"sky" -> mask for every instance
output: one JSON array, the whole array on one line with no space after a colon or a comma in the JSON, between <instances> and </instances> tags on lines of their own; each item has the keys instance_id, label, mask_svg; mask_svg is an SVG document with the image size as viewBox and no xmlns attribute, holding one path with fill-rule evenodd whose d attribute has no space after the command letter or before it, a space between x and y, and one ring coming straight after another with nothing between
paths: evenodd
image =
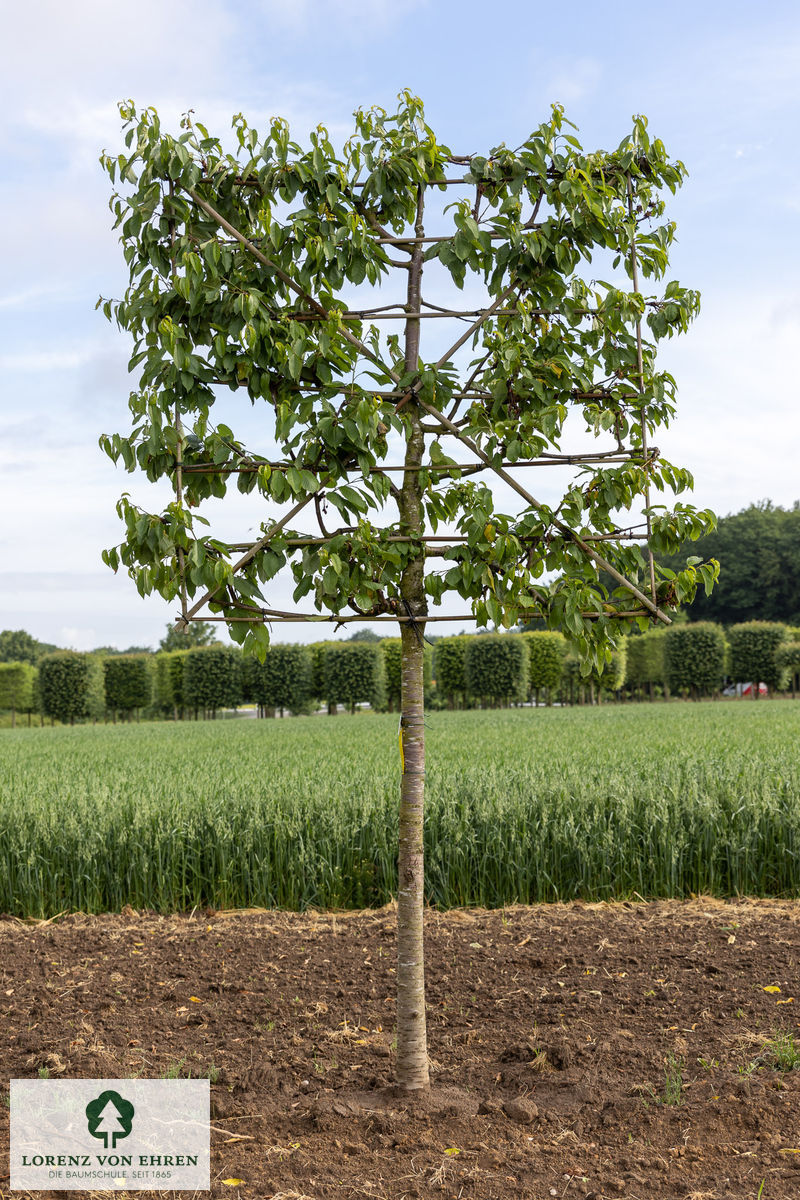
<instances>
[{"instance_id":1,"label":"sky","mask_svg":"<svg viewBox=\"0 0 800 1200\"><path fill-rule=\"evenodd\" d=\"M239 110L262 130L272 115L285 116L298 136L323 121L338 139L348 135L355 107L392 106L405 86L424 99L428 124L457 152L482 152L501 141L515 146L561 102L586 148L614 148L630 128L632 114L643 113L672 156L684 160L690 177L668 210L679 226L669 274L702 293L702 312L686 337L666 343L659 359L679 383L678 417L658 441L664 455L695 473L693 503L723 515L765 498L787 507L799 498L797 361L800 344L798 129L800 125L800 7L778 0L757 12L752 3L676 2L666 6L576 1L564 7L523 0L488 5L466 0L144 0L131 7L109 0L34 0L6 8L0 58L0 628L25 628L40 640L83 650L100 645L157 645L175 608L156 597L142 599L123 571L116 576L101 563L101 550L122 539L114 504L124 490L145 507L157 507L147 481L115 467L97 447L100 434L128 430L129 340L94 309L98 296L120 296L127 278L108 209L110 186L97 162L101 150L122 150L117 101L131 97L139 107L154 105L168 128L189 108L211 131L225 135ZM319 627L277 626L277 641L319 637ZM246 513L233 505L227 513L231 526Z\"/></svg>"}]
</instances>

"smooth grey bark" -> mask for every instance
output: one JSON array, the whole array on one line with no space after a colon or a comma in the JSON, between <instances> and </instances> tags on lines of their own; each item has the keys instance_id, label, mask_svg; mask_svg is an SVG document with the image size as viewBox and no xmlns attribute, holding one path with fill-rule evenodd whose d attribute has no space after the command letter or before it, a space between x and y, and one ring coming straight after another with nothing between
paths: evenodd
<instances>
[{"instance_id":1,"label":"smooth grey bark","mask_svg":"<svg viewBox=\"0 0 800 1200\"><path fill-rule=\"evenodd\" d=\"M424 876L423 834L425 759L423 667L423 624L401 623L401 724L404 759L399 816L398 890L397 1043L397 1083L403 1090L417 1090L429 1087L425 1001L423 934ZM418 472L406 470L398 502L403 533L413 536L424 531L424 517ZM424 591L424 555L421 551L404 569L400 590L406 613L423 619L427 610ZM406 442L405 466L416 467L422 464L425 445L418 404L412 399L405 404ZM417 243L410 263L407 308L409 314L419 313L421 296L422 246ZM419 320L410 315L405 327L405 370L416 371L419 359ZM423 236L423 188L419 190L415 230L417 237Z\"/></svg>"}]
</instances>

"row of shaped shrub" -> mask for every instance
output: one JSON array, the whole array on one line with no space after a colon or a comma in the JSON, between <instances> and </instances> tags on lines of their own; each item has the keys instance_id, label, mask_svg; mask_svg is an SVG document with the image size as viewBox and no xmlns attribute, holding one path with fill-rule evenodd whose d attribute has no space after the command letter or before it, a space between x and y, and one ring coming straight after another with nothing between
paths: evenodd
<instances>
[{"instance_id":1,"label":"row of shaped shrub","mask_svg":"<svg viewBox=\"0 0 800 1200\"><path fill-rule=\"evenodd\" d=\"M465 707L480 703L499 704L520 703L539 696L540 692L552 692L560 683L568 653L568 645L561 633L544 631L520 634L484 635L458 635L440 639L435 643L433 667L437 694L451 707Z\"/></svg>"},{"instance_id":2,"label":"row of shaped shrub","mask_svg":"<svg viewBox=\"0 0 800 1200\"><path fill-rule=\"evenodd\" d=\"M307 713L315 703L327 703L332 712L341 704L352 710L362 702L377 708L386 707L388 690L399 698L399 662L393 639L383 643L320 643L316 645L277 644L271 647L263 664L232 646L217 645L150 655L114 655L101 660L90 654L62 651L41 658L38 671L26 664L0 664L0 707L16 711L37 711L64 724L109 713L115 717L143 711L178 716L214 713L250 702L265 712ZM100 704L96 695L98 676L101 684ZM387 675L392 676L391 688L387 690Z\"/></svg>"},{"instance_id":3,"label":"row of shaped shrub","mask_svg":"<svg viewBox=\"0 0 800 1200\"><path fill-rule=\"evenodd\" d=\"M401 705L402 646L400 637L378 642L321 642L308 645L279 643L270 648L263 664L230 646L215 645L180 651L106 657L63 650L41 658L38 669L26 663L0 664L0 708L17 714L37 712L66 723L106 713L128 715L134 711L175 716L209 714L254 702L262 713L306 713L322 703L333 713L340 704L353 712L360 703L391 710ZM425 645L425 683L428 690L435 680L435 700L451 707L515 704L544 697L569 702L618 690L627 682L632 694L645 688L681 695L702 696L718 694L725 678L800 690L800 631L777 623L747 622L725 630L712 622L696 622L625 637L602 675L583 676L579 661L560 633L456 635Z\"/></svg>"},{"instance_id":4,"label":"row of shaped shrub","mask_svg":"<svg viewBox=\"0 0 800 1200\"><path fill-rule=\"evenodd\" d=\"M665 630L656 629L628 639L628 683L634 688L659 686L674 693L707 696L719 692L726 678L741 684L765 684L773 690L791 687L796 694L800 669L800 631L779 623L752 621L731 626L727 631L714 622L700 622L672 626ZM753 686L753 697L758 697L758 686Z\"/></svg>"}]
</instances>

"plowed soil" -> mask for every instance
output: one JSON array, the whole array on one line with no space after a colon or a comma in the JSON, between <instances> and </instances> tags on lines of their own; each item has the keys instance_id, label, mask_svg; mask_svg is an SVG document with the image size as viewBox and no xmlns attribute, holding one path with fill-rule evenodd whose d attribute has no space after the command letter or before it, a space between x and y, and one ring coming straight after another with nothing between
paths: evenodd
<instances>
[{"instance_id":1,"label":"plowed soil","mask_svg":"<svg viewBox=\"0 0 800 1200\"><path fill-rule=\"evenodd\" d=\"M212 1195L230 1197L380 1197L535 1198L658 1200L796 1200L800 1195L800 1070L793 1070L792 1034L800 1038L800 904L762 901L723 902L701 898L688 903L582 904L427 914L426 944L432 1090L409 1099L392 1091L394 1059L395 914L391 908L354 914L204 913L169 918L131 911L99 917L72 914L43 924L0 919L0 1001L3 1093L10 1077L210 1077L212 1081ZM1 1104L0 1195L9 1195L7 1149L9 1110ZM780 1066L774 1053L779 1035L787 1052Z\"/></svg>"}]
</instances>

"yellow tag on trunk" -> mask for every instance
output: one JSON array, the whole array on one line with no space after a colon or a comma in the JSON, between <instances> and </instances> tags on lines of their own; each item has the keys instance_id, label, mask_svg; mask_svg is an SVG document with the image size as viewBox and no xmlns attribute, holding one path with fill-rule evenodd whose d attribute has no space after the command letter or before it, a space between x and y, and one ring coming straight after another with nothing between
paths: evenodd
<instances>
[{"instance_id":1,"label":"yellow tag on trunk","mask_svg":"<svg viewBox=\"0 0 800 1200\"><path fill-rule=\"evenodd\" d=\"M405 774L405 772L403 738L402 715L401 715L398 727L398 738L401 767L401 774Z\"/></svg>"}]
</instances>

